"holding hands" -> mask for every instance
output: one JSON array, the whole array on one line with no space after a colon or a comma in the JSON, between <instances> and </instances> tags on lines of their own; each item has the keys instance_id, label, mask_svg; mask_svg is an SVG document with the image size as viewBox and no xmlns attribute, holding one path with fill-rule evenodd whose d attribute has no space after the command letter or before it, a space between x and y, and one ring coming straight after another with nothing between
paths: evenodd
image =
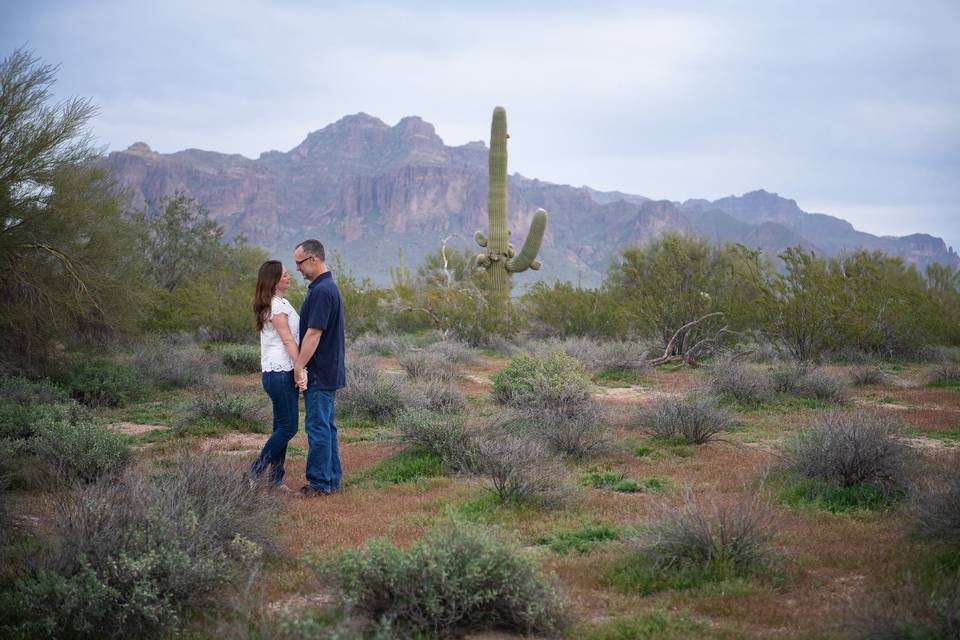
<instances>
[{"instance_id":1,"label":"holding hands","mask_svg":"<svg viewBox=\"0 0 960 640\"><path fill-rule=\"evenodd\" d=\"M294 372L294 380L296 388L300 391L306 391L307 387L307 373L305 368L301 367L295 367Z\"/></svg>"}]
</instances>

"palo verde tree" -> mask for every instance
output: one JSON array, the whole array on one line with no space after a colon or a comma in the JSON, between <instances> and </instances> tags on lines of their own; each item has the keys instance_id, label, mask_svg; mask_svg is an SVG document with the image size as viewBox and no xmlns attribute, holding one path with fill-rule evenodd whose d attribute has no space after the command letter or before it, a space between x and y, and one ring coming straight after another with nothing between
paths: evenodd
<instances>
[{"instance_id":1,"label":"palo verde tree","mask_svg":"<svg viewBox=\"0 0 960 640\"><path fill-rule=\"evenodd\" d=\"M106 175L88 162L96 156L88 123L97 111L89 100L75 98L53 103L51 90L58 67L43 63L29 51L18 50L0 61L0 297L0 369L40 372L49 362L49 356L64 346L117 333L134 327L141 263L134 250L138 231L123 215L123 201L116 195Z\"/></svg>"}]
</instances>

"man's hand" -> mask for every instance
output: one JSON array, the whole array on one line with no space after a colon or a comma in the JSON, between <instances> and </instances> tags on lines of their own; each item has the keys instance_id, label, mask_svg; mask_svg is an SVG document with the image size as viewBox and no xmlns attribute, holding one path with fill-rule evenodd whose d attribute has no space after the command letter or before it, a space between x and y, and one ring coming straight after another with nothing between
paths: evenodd
<instances>
[{"instance_id":1,"label":"man's hand","mask_svg":"<svg viewBox=\"0 0 960 640\"><path fill-rule=\"evenodd\" d=\"M306 391L307 387L307 371L303 368L295 368L294 373L295 385L299 391Z\"/></svg>"}]
</instances>

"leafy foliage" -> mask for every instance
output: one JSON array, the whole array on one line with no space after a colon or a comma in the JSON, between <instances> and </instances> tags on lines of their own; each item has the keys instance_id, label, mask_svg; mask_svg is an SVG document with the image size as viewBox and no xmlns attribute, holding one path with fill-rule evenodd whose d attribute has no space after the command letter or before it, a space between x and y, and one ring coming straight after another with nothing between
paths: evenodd
<instances>
[{"instance_id":1,"label":"leafy foliage","mask_svg":"<svg viewBox=\"0 0 960 640\"><path fill-rule=\"evenodd\" d=\"M564 625L563 604L554 589L521 554L516 546L476 526L451 521L438 527L423 541L404 551L383 540L373 540L364 550L348 551L331 560L317 565L319 575L340 590L351 610L392 631L391 636L452 637L465 630L501 629L523 633L557 633Z\"/></svg>"}]
</instances>

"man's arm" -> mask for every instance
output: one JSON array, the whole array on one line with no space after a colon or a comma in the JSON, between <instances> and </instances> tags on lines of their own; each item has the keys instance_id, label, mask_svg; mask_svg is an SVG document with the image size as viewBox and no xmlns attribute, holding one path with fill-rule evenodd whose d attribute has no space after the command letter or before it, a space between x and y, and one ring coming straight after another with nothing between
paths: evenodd
<instances>
[{"instance_id":1,"label":"man's arm","mask_svg":"<svg viewBox=\"0 0 960 640\"><path fill-rule=\"evenodd\" d=\"M294 366L295 380L298 387L302 390L306 390L306 373L305 369L306 365L313 356L317 348L322 333L322 329L312 328L308 328L301 342L299 354Z\"/></svg>"}]
</instances>

